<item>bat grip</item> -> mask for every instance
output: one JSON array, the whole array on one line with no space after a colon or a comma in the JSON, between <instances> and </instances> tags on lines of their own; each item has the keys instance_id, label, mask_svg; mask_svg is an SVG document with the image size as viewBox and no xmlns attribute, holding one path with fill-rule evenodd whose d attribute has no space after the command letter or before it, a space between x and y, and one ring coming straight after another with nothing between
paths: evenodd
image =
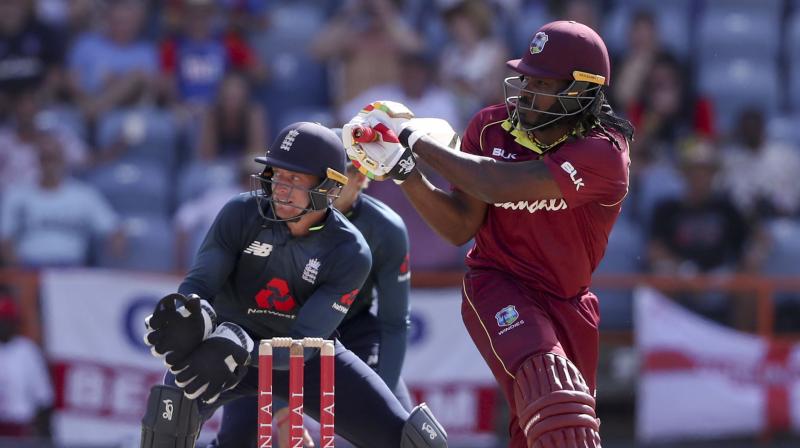
<instances>
[{"instance_id":1,"label":"bat grip","mask_svg":"<svg viewBox=\"0 0 800 448\"><path fill-rule=\"evenodd\" d=\"M378 140L378 133L373 129L367 126L358 126L353 128L352 134L353 140L358 143L369 143Z\"/></svg>"}]
</instances>

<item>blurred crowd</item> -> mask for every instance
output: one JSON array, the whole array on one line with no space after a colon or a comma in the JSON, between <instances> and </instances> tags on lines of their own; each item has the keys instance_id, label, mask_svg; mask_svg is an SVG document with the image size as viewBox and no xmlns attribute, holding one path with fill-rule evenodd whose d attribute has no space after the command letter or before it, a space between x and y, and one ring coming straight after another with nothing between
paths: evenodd
<instances>
[{"instance_id":1,"label":"blurred crowd","mask_svg":"<svg viewBox=\"0 0 800 448\"><path fill-rule=\"evenodd\" d=\"M800 181L800 58L800 2L791 0L570 0L1 0L0 5L0 267L93 266L165 272L183 272L221 205L239 191L249 190L249 174L257 169L251 161L287 123L312 120L338 128L372 99L391 99L407 104L418 116L444 118L461 131L473 114L486 105L503 102L502 79L508 74L504 62L527 51L533 31L552 19L575 19L600 31L612 53L611 105L636 125L630 190L600 272L680 275L750 273L773 275L800 274ZM460 269L466 248L451 247L428 229L394 185L374 182L367 191L402 214L410 230L414 270ZM603 309L604 325L630 328L630 308L610 292ZM716 297L698 300L697 309L720 313ZM791 297L777 306L794 307Z\"/></svg>"},{"instance_id":2,"label":"blurred crowd","mask_svg":"<svg viewBox=\"0 0 800 448\"><path fill-rule=\"evenodd\" d=\"M563 1L490 0L284 0L4 0L0 5L0 231L3 266L98 266L171 272L185 269L217 210L233 193L246 189L252 155L262 153L274 134L289 122L308 120L338 127L372 99L392 99L405 103L419 116L444 118L460 130L480 107L503 101L504 61L525 51L532 31L552 19L575 19L598 29L610 46L614 76L611 86L612 105L636 124L631 185L619 231L615 232L603 271L679 274L781 271L786 263L769 263L796 236L800 186L793 178L800 169L796 105L800 96L800 5L792 1L654 0ZM409 223L415 269L431 270L459 268L465 248L451 248L428 229L393 186L374 183L369 191L399 211Z\"/></svg>"}]
</instances>

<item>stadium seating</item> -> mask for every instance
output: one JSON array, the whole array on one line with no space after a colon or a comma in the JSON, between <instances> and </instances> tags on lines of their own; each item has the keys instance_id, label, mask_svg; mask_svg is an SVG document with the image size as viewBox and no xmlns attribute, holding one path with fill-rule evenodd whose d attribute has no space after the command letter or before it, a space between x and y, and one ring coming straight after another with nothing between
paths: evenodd
<instances>
[{"instance_id":1,"label":"stadium seating","mask_svg":"<svg viewBox=\"0 0 800 448\"><path fill-rule=\"evenodd\" d=\"M762 271L766 276L791 277L797 277L800 273L800 222L788 219L781 219L773 222L768 225L769 234L772 240L772 244ZM793 293L779 292L775 294L776 322L777 331L797 331L797 322L796 317L800 311L800 295Z\"/></svg>"},{"instance_id":2,"label":"stadium seating","mask_svg":"<svg viewBox=\"0 0 800 448\"><path fill-rule=\"evenodd\" d=\"M776 1L725 1L708 1L698 20L697 60L703 62L723 58L754 57L776 59L780 48L780 10Z\"/></svg>"},{"instance_id":3,"label":"stadium seating","mask_svg":"<svg viewBox=\"0 0 800 448\"><path fill-rule=\"evenodd\" d=\"M285 111L296 107L325 106L329 104L328 84L326 67L311 56L308 49L317 33L324 25L324 16L320 8L312 3L301 1L297 2L285 2L274 8L270 14L270 26L264 31L254 36L251 42L258 56L269 63L271 70L270 78L263 92L263 98L271 119L273 129L280 129L279 122L281 116Z\"/></svg>"},{"instance_id":4,"label":"stadium seating","mask_svg":"<svg viewBox=\"0 0 800 448\"><path fill-rule=\"evenodd\" d=\"M121 139L129 142L129 147L121 160L131 162L139 161L150 162L166 167L173 167L177 154L177 127L174 117L168 111L149 107L136 108L115 110L103 116L99 121L96 139L100 149L107 147Z\"/></svg>"},{"instance_id":5,"label":"stadium seating","mask_svg":"<svg viewBox=\"0 0 800 448\"><path fill-rule=\"evenodd\" d=\"M645 256L645 246L644 237L639 226L624 218L620 218L615 225L609 238L609 243L604 257L597 269L595 274L623 274L640 272ZM594 290L599 299L602 329L629 329L632 325L632 292L612 289L596 288Z\"/></svg>"},{"instance_id":6,"label":"stadium seating","mask_svg":"<svg viewBox=\"0 0 800 448\"><path fill-rule=\"evenodd\" d=\"M155 216L167 216L171 209L171 197L172 191L166 168L158 164L142 162L136 163L121 162L97 168L87 176L87 180L106 196L117 212L123 215L145 214Z\"/></svg>"},{"instance_id":7,"label":"stadium seating","mask_svg":"<svg viewBox=\"0 0 800 448\"><path fill-rule=\"evenodd\" d=\"M771 57L759 58L741 58L703 61L698 70L697 83L700 93L706 95L712 99L717 116L717 126L724 132L729 130L734 119L743 108L752 105L760 106L768 118L777 112L779 104L779 78L778 65L775 59Z\"/></svg>"},{"instance_id":8,"label":"stadium seating","mask_svg":"<svg viewBox=\"0 0 800 448\"><path fill-rule=\"evenodd\" d=\"M602 32L610 52L614 54L620 54L625 52L627 45L629 27L633 14L641 10L651 11L655 17L661 43L673 53L683 59L687 58L691 48L694 44L692 40L692 0L657 1L653 0L621 0L616 2L616 6L606 15Z\"/></svg>"},{"instance_id":9,"label":"stadium seating","mask_svg":"<svg viewBox=\"0 0 800 448\"><path fill-rule=\"evenodd\" d=\"M763 269L765 274L775 276L795 276L800 275L800 223L795 220L787 219L782 219L769 223L768 228L769 233L772 239L771 249L767 258L766 263Z\"/></svg>"},{"instance_id":10,"label":"stadium seating","mask_svg":"<svg viewBox=\"0 0 800 448\"><path fill-rule=\"evenodd\" d=\"M196 161L183 168L178 176L177 183L177 203L179 204L198 197L209 189L217 187L229 186L237 183L236 174L236 167L234 162L219 161L212 163Z\"/></svg>"},{"instance_id":11,"label":"stadium seating","mask_svg":"<svg viewBox=\"0 0 800 448\"><path fill-rule=\"evenodd\" d=\"M124 218L123 226L127 239L124 256L115 256L108 245L103 245L99 251L97 262L99 267L130 270L168 273L175 269L175 241L173 228L170 221L161 215L131 215Z\"/></svg>"}]
</instances>

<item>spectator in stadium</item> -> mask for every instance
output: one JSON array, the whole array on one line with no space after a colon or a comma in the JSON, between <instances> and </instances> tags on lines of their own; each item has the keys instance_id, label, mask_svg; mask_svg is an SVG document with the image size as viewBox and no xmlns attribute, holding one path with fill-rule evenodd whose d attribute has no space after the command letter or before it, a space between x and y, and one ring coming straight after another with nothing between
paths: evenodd
<instances>
[{"instance_id":1,"label":"spectator in stadium","mask_svg":"<svg viewBox=\"0 0 800 448\"><path fill-rule=\"evenodd\" d=\"M407 105L421 117L430 117L446 119L456 129L461 129L463 125L457 106L456 98L447 90L435 84L436 65L432 57L426 53L405 53L401 59L402 63L399 80L394 83L375 87L366 91L344 106L339 113L344 122L359 112L361 108L375 98L380 98L400 102ZM411 264L422 269L441 269L462 268L464 251L444 241L435 234L403 196L402 192L387 183L371 183L367 192L385 203L402 217L409 229L413 239L411 243L413 247L426 249L411 251ZM420 166L430 181L445 188L449 184L437 173L429 169L421 161Z\"/></svg>"},{"instance_id":2,"label":"spectator in stadium","mask_svg":"<svg viewBox=\"0 0 800 448\"><path fill-rule=\"evenodd\" d=\"M26 185L13 185L6 190L0 203L0 245L4 264L32 267L51 266L81 266L87 263L94 238L109 237L114 254L122 254L124 246L124 236L118 227L117 218L107 201L93 188L68 176L63 149L60 142L52 132L41 132L35 142L39 164L40 175L37 183Z\"/></svg>"},{"instance_id":3,"label":"spectator in stadium","mask_svg":"<svg viewBox=\"0 0 800 448\"><path fill-rule=\"evenodd\" d=\"M419 35L404 21L400 12L402 2L398 0L350 0L344 3L339 11L320 32L314 40L311 51L318 59L331 62L338 72L338 84L334 89L336 106L341 106L371 87L396 81L398 77L400 60L402 53L422 50L424 44Z\"/></svg>"},{"instance_id":4,"label":"spectator in stadium","mask_svg":"<svg viewBox=\"0 0 800 448\"><path fill-rule=\"evenodd\" d=\"M619 61L615 85L612 91L612 97L618 110L627 111L640 93L645 83L653 63L663 50L658 34L657 26L653 13L648 10L639 10L634 13L628 29L628 40L625 54L616 58Z\"/></svg>"},{"instance_id":5,"label":"spectator in stadium","mask_svg":"<svg viewBox=\"0 0 800 448\"><path fill-rule=\"evenodd\" d=\"M7 93L12 92L22 87L41 84L45 86L45 90L49 93L55 92L64 81L63 68L64 47L63 39L55 29L43 23L36 18L34 11L34 2L30 0L5 0L0 3L0 92Z\"/></svg>"},{"instance_id":6,"label":"spectator in stadium","mask_svg":"<svg viewBox=\"0 0 800 448\"><path fill-rule=\"evenodd\" d=\"M597 31L599 31L599 21L598 6L597 2L586 0L570 0L563 3L562 20L573 20L584 24Z\"/></svg>"},{"instance_id":7,"label":"spectator in stadium","mask_svg":"<svg viewBox=\"0 0 800 448\"><path fill-rule=\"evenodd\" d=\"M496 80L502 78L506 71L505 64L508 54L507 50L502 41L493 35L493 14L487 3L479 0L465 0L455 2L442 10L443 18L451 39L442 52L439 77L442 84L453 89L462 115L459 122L466 123L481 107L503 101L502 90L498 88Z\"/></svg>"},{"instance_id":8,"label":"spectator in stadium","mask_svg":"<svg viewBox=\"0 0 800 448\"><path fill-rule=\"evenodd\" d=\"M174 223L176 231L176 258L178 262L178 269L182 271L188 267L196 251L220 210L232 198L240 193L251 190L250 179L254 168L251 156L244 156L237 166L238 182L227 185L219 185L210 187L198 197L182 204L175 213Z\"/></svg>"},{"instance_id":9,"label":"spectator in stadium","mask_svg":"<svg viewBox=\"0 0 800 448\"><path fill-rule=\"evenodd\" d=\"M632 166L631 177L632 189L622 214L647 228L655 205L660 200L680 195L683 185L683 179L677 167L677 147L686 134L709 140L715 138L714 119L710 100L691 93L687 76L681 63L669 53L661 53L654 61L637 97L630 105L626 113L638 131L632 146L638 162Z\"/></svg>"},{"instance_id":10,"label":"spectator in stadium","mask_svg":"<svg viewBox=\"0 0 800 448\"><path fill-rule=\"evenodd\" d=\"M102 32L88 32L78 37L68 56L71 88L73 95L88 119L93 120L110 110L120 106L132 104L157 92L158 58L154 44L139 39L145 12L143 0L106 0L102 3L105 9Z\"/></svg>"},{"instance_id":11,"label":"spectator in stadium","mask_svg":"<svg viewBox=\"0 0 800 448\"><path fill-rule=\"evenodd\" d=\"M634 147L638 154L646 153L646 158L660 159L666 156L674 158L673 150L680 137L691 134L706 140L715 137L714 118L711 103L707 98L693 94L690 90L685 69L676 57L663 51L652 61L643 81L640 90L630 104L626 112L637 129L637 136Z\"/></svg>"},{"instance_id":12,"label":"spectator in stadium","mask_svg":"<svg viewBox=\"0 0 800 448\"><path fill-rule=\"evenodd\" d=\"M215 160L220 158L237 160L241 156L247 154L256 154L262 152L266 146L268 133L266 112L262 106L252 99L250 86L246 77L239 73L231 72L225 76L214 104L205 112L200 131L200 136L197 145L197 154L201 160Z\"/></svg>"},{"instance_id":13,"label":"spectator in stadium","mask_svg":"<svg viewBox=\"0 0 800 448\"><path fill-rule=\"evenodd\" d=\"M177 35L163 42L160 49L160 57L161 69L169 96L175 98L188 107L204 107L213 101L227 71L232 69L246 72L255 78L260 78L263 71L263 66L254 55L252 51L242 39L235 36L223 35L215 27L215 20L218 16L217 6L214 0L183 0L180 5L179 25L180 29Z\"/></svg>"},{"instance_id":14,"label":"spectator in stadium","mask_svg":"<svg viewBox=\"0 0 800 448\"><path fill-rule=\"evenodd\" d=\"M0 193L10 186L20 183L34 183L40 175L35 141L45 129L51 132L63 148L65 161L72 170L85 166L88 160L88 151L84 142L69 129L46 118L43 90L33 84L16 90L8 96L11 106L11 115L8 126L0 129Z\"/></svg>"},{"instance_id":15,"label":"spectator in stadium","mask_svg":"<svg viewBox=\"0 0 800 448\"><path fill-rule=\"evenodd\" d=\"M760 262L758 255L764 252L756 249L760 245L755 223L749 223L728 198L714 189L714 182L720 166L719 155L716 148L707 141L693 141L685 145L681 155L680 168L686 184L682 197L662 201L656 205L651 221L648 260L650 272L668 275L693 275L703 273L718 273L735 272L743 270L756 271Z\"/></svg>"},{"instance_id":16,"label":"spectator in stadium","mask_svg":"<svg viewBox=\"0 0 800 448\"><path fill-rule=\"evenodd\" d=\"M54 400L51 382L46 363L40 348L31 340L19 334L18 329L20 315L18 305L13 297L4 292L0 292L0 367L0 431L0 438L38 437L46 439L50 437L50 416Z\"/></svg>"},{"instance_id":17,"label":"spectator in stadium","mask_svg":"<svg viewBox=\"0 0 800 448\"><path fill-rule=\"evenodd\" d=\"M407 105L423 117L441 118L447 121L456 129L461 129L461 122L455 99L449 91L437 85L436 80L436 60L429 54L422 52L405 52L400 59L401 63L398 79L394 82L370 88L342 107L339 114L340 121L346 121L360 111L361 107L376 97L399 102Z\"/></svg>"},{"instance_id":18,"label":"spectator in stadium","mask_svg":"<svg viewBox=\"0 0 800 448\"><path fill-rule=\"evenodd\" d=\"M736 206L747 216L753 219L768 219L778 217L796 217L800 208L800 185L796 178L800 168L800 150L788 144L770 140L767 134L764 114L760 109L753 107L741 112L733 139L722 151L722 185L730 194Z\"/></svg>"}]
</instances>

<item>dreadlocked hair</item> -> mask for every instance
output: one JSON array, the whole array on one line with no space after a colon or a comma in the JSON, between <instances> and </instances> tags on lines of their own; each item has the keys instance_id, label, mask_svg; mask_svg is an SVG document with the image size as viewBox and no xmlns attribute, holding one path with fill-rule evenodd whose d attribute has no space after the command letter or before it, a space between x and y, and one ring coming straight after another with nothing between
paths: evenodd
<instances>
[{"instance_id":1,"label":"dreadlocked hair","mask_svg":"<svg viewBox=\"0 0 800 448\"><path fill-rule=\"evenodd\" d=\"M630 142L634 140L634 127L631 122L616 115L607 100L604 89L600 87L592 104L578 116L576 129L580 136L584 135L593 128L596 128L616 146L620 151L622 149L615 138L610 134L609 127L619 132Z\"/></svg>"}]
</instances>

